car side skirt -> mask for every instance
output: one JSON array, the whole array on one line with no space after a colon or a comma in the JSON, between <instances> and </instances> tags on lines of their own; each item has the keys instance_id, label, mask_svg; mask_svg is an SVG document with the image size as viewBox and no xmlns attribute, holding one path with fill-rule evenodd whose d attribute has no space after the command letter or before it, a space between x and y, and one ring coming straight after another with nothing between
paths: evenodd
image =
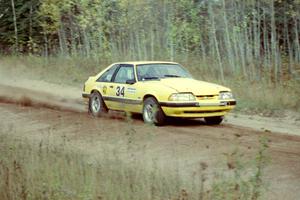
<instances>
[{"instance_id":1,"label":"car side skirt","mask_svg":"<svg viewBox=\"0 0 300 200\"><path fill-rule=\"evenodd\" d=\"M128 104L142 104L142 100L138 100L126 98L112 97L106 96L102 96L104 101L111 101L123 103ZM82 97L85 98L89 98L90 96L90 94L86 93L82 93Z\"/></svg>"},{"instance_id":2,"label":"car side skirt","mask_svg":"<svg viewBox=\"0 0 300 200\"><path fill-rule=\"evenodd\" d=\"M122 98L114 97L103 96L104 101L111 101L123 103L128 104L132 104L137 105L142 104L142 100L138 100L126 98Z\"/></svg>"}]
</instances>

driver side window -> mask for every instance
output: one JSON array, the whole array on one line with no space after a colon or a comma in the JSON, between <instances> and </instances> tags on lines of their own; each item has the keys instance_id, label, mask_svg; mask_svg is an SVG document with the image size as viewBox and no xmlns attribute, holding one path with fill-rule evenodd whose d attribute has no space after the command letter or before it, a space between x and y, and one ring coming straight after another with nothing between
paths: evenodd
<instances>
[{"instance_id":1,"label":"driver side window","mask_svg":"<svg viewBox=\"0 0 300 200\"><path fill-rule=\"evenodd\" d=\"M132 65L121 65L121 66L118 71L115 77L114 82L119 83L126 83L127 80L135 80L134 73L134 69Z\"/></svg>"},{"instance_id":2,"label":"driver side window","mask_svg":"<svg viewBox=\"0 0 300 200\"><path fill-rule=\"evenodd\" d=\"M115 64L117 65L115 65L110 68L105 72L98 78L97 82L111 82L112 77L119 65Z\"/></svg>"}]
</instances>

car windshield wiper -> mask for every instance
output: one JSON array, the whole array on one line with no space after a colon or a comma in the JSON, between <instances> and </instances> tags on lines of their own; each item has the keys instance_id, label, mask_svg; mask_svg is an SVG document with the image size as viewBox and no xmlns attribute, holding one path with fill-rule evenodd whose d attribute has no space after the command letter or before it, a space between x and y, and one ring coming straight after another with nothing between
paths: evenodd
<instances>
[{"instance_id":1,"label":"car windshield wiper","mask_svg":"<svg viewBox=\"0 0 300 200\"><path fill-rule=\"evenodd\" d=\"M143 77L142 80L159 80L161 78L157 77L153 76L154 77Z\"/></svg>"},{"instance_id":2,"label":"car windshield wiper","mask_svg":"<svg viewBox=\"0 0 300 200\"><path fill-rule=\"evenodd\" d=\"M170 75L166 74L168 75L164 75L164 77L180 77L182 76L176 75Z\"/></svg>"}]
</instances>

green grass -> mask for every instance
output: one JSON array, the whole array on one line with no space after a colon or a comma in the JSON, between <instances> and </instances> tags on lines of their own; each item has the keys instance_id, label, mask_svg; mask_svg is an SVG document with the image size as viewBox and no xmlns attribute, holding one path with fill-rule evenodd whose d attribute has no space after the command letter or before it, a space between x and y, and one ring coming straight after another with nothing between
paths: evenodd
<instances>
[{"instance_id":1,"label":"green grass","mask_svg":"<svg viewBox=\"0 0 300 200\"><path fill-rule=\"evenodd\" d=\"M225 82L233 91L238 101L236 109L241 112L253 114L257 114L259 113L265 116L281 115L284 111L289 110L293 111L300 112L300 84L295 81L286 81L284 84L275 86L267 83L263 81L259 82L245 82L237 80L232 79Z\"/></svg>"},{"instance_id":2,"label":"green grass","mask_svg":"<svg viewBox=\"0 0 300 200\"><path fill-rule=\"evenodd\" d=\"M181 63L188 68L192 73L194 77L198 79L222 84L232 89L236 98L238 101L236 111L251 113L255 114L260 113L267 115L281 114L284 110L290 110L300 112L300 80L284 80L279 84L275 85L264 77L258 81L249 81L237 75L231 74L226 74L224 84L217 79L217 69L210 68L209 65L201 63L201 61L195 59L191 62ZM52 57L46 58L34 56L20 56L16 57L10 56L2 56L0 59L0 71L5 71L12 76L16 76L16 78L27 78L43 80L54 83L71 85L81 87L88 77L89 76L94 75L106 67L112 62L117 62L117 60L113 61L101 60L101 58L69 57Z\"/></svg>"}]
</instances>

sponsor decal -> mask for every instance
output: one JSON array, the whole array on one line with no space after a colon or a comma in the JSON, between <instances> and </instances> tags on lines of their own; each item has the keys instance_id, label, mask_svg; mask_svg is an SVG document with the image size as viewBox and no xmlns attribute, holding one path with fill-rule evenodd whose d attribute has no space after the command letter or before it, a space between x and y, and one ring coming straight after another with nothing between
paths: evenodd
<instances>
[{"instance_id":1,"label":"sponsor decal","mask_svg":"<svg viewBox=\"0 0 300 200\"><path fill-rule=\"evenodd\" d=\"M127 88L127 92L131 94L137 93L136 92L136 88Z\"/></svg>"},{"instance_id":2,"label":"sponsor decal","mask_svg":"<svg viewBox=\"0 0 300 200\"><path fill-rule=\"evenodd\" d=\"M105 94L107 93L107 86L103 86L102 90L104 95Z\"/></svg>"}]
</instances>

